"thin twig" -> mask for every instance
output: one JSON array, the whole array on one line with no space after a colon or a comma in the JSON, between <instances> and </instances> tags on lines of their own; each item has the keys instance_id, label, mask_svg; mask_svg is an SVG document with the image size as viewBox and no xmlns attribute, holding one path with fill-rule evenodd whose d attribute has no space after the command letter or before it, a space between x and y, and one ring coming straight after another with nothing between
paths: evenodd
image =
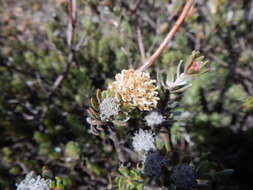
<instances>
[{"instance_id":1,"label":"thin twig","mask_svg":"<svg viewBox=\"0 0 253 190\"><path fill-rule=\"evenodd\" d=\"M129 6L130 10L134 12L135 10L136 12L136 10L139 6L142 0L133 0L129 2Z\"/></svg>"},{"instance_id":2,"label":"thin twig","mask_svg":"<svg viewBox=\"0 0 253 190\"><path fill-rule=\"evenodd\" d=\"M40 75L40 73L36 72L35 71L36 79L36 80L38 84L43 92L44 93L48 95L48 93L47 88L43 85L43 81Z\"/></svg>"},{"instance_id":3,"label":"thin twig","mask_svg":"<svg viewBox=\"0 0 253 190\"><path fill-rule=\"evenodd\" d=\"M210 52L204 52L207 53L207 57L208 56L218 63L219 64L223 66L228 66L228 64L217 56Z\"/></svg>"},{"instance_id":4,"label":"thin twig","mask_svg":"<svg viewBox=\"0 0 253 190\"><path fill-rule=\"evenodd\" d=\"M140 52L141 56L141 63L144 64L145 62L146 57L145 54L145 48L144 48L142 35L139 25L137 28L137 38Z\"/></svg>"},{"instance_id":5,"label":"thin twig","mask_svg":"<svg viewBox=\"0 0 253 190\"><path fill-rule=\"evenodd\" d=\"M128 63L129 67L129 68L133 68L133 61L131 55L130 57L130 53L128 49L127 47L127 49L123 47L121 47L122 52L124 53L127 58Z\"/></svg>"},{"instance_id":6,"label":"thin twig","mask_svg":"<svg viewBox=\"0 0 253 190\"><path fill-rule=\"evenodd\" d=\"M190 10L194 1L195 0L187 0L187 1L180 15L175 24L166 37L160 46L152 56L141 66L136 70L141 71L142 71L149 67L157 58L163 51L166 47L167 47L168 43L176 33L183 22L188 14L188 13Z\"/></svg>"},{"instance_id":7,"label":"thin twig","mask_svg":"<svg viewBox=\"0 0 253 190\"><path fill-rule=\"evenodd\" d=\"M77 0L68 0L68 20L67 39L67 43L69 51L68 54L68 58L66 67L62 74L58 76L53 85L52 90L50 94L50 97L54 94L57 89L61 86L64 80L65 79L66 79L69 73L70 69L72 65L75 65L75 53L76 51L74 46L73 45L73 41L75 32L77 16L76 1Z\"/></svg>"}]
</instances>

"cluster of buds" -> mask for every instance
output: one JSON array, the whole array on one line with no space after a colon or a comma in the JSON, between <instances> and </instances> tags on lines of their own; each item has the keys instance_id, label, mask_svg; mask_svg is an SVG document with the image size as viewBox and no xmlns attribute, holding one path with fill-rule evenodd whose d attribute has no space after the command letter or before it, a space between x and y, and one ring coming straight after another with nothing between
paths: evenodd
<instances>
[{"instance_id":1,"label":"cluster of buds","mask_svg":"<svg viewBox=\"0 0 253 190\"><path fill-rule=\"evenodd\" d=\"M186 65L184 70L181 74L181 67L183 62L181 61L178 66L177 68L176 77L173 75L168 74L166 79L165 81L161 80L160 79L161 86L168 90L172 93L178 93L182 92L188 88L192 85L192 77L199 74L202 74L208 70L203 70L203 69L208 63L209 62L204 59L204 56L200 56L200 53L197 51L193 51L191 56L190 56L186 62Z\"/></svg>"},{"instance_id":2,"label":"cluster of buds","mask_svg":"<svg viewBox=\"0 0 253 190\"><path fill-rule=\"evenodd\" d=\"M156 151L154 152L150 151L146 156L144 161L143 162L143 171L144 175L151 177L157 177L161 176L162 171L162 167L164 167L168 165L168 160L165 159L160 153Z\"/></svg>"}]
</instances>

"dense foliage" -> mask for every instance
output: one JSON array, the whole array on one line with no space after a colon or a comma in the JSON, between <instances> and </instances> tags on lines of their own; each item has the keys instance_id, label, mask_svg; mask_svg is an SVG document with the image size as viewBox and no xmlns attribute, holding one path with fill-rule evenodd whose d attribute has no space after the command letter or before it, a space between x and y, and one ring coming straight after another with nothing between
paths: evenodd
<instances>
[{"instance_id":1,"label":"dense foliage","mask_svg":"<svg viewBox=\"0 0 253 190\"><path fill-rule=\"evenodd\" d=\"M90 132L90 125L86 120L88 116L89 99L95 95L97 89L106 89L108 85L121 70L138 67L142 60L139 48L139 39L142 38L146 56L149 57L158 46L168 31L172 27L183 4L184 0L149 0L145 1L103 0L79 0L77 6L77 18L71 44L66 36L68 29L68 0L10 0L0 2L0 118L0 189L6 190L13 189L23 176L33 170L45 177L56 177L56 181L69 189L109 189L115 187L115 181L121 181L121 174L128 180L129 175L134 178L139 175L137 170L131 172L126 168L118 172L119 163L113 144L106 134L95 136ZM252 114L253 108L253 0L197 0L186 21L168 47L149 70L153 79L160 72L175 72L180 60L186 61L194 49L199 51L210 61L209 72L194 80L191 88L187 89L175 111L175 121L170 128L174 148L186 154L184 158L194 163L201 163L204 177L212 180L208 189L227 189L231 190L248 189L253 185L250 178L253 174L252 155L253 132L252 128L253 118ZM124 136L121 143L129 150L133 149L131 140L138 126L146 124L140 118L139 113L133 113L134 117L127 126L127 130L119 129L120 136ZM234 175L217 177L226 167L235 170Z\"/></svg>"}]
</instances>

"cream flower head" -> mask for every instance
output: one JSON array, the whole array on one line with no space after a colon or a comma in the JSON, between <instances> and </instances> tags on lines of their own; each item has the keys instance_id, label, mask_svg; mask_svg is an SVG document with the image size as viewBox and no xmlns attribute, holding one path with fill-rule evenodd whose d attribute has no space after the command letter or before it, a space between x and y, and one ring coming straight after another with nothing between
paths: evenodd
<instances>
[{"instance_id":1,"label":"cream flower head","mask_svg":"<svg viewBox=\"0 0 253 190\"><path fill-rule=\"evenodd\" d=\"M119 94L121 97L123 102L128 105L137 107L142 111L151 110L151 109L156 107L159 99L158 95L157 88L154 84L157 80L151 80L150 77L149 73L138 71L132 70L134 69L130 69L128 70L124 70L120 73L115 76L116 81L109 85L109 90Z\"/></svg>"}]
</instances>

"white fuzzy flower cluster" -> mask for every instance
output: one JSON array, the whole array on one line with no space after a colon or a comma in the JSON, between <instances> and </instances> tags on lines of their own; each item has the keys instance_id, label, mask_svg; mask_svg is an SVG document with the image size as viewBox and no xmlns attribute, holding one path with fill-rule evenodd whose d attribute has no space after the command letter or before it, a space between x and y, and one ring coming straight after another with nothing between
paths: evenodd
<instances>
[{"instance_id":1,"label":"white fuzzy flower cluster","mask_svg":"<svg viewBox=\"0 0 253 190\"><path fill-rule=\"evenodd\" d=\"M164 122L164 118L163 117L160 113L156 111L153 111L151 112L143 118L145 119L145 120L148 126L152 127L158 125L162 124Z\"/></svg>"},{"instance_id":2,"label":"white fuzzy flower cluster","mask_svg":"<svg viewBox=\"0 0 253 190\"><path fill-rule=\"evenodd\" d=\"M40 176L36 176L35 177L34 172L31 172L27 174L24 180L21 181L20 184L17 184L17 190L50 190L49 186L50 184L50 180L47 180L43 178Z\"/></svg>"},{"instance_id":3,"label":"white fuzzy flower cluster","mask_svg":"<svg viewBox=\"0 0 253 190\"><path fill-rule=\"evenodd\" d=\"M152 131L144 130L141 129L137 132L139 133L135 133L132 144L133 144L134 151L139 152L144 151L146 153L150 151L154 151L156 150L154 134L153 135Z\"/></svg>"},{"instance_id":4,"label":"white fuzzy flower cluster","mask_svg":"<svg viewBox=\"0 0 253 190\"><path fill-rule=\"evenodd\" d=\"M109 98L106 98L101 102L99 107L100 111L100 116L101 120L107 121L107 120L111 119L111 117L115 116L119 113L120 109L119 106L120 108L119 102L118 100L112 97L107 97Z\"/></svg>"}]
</instances>

